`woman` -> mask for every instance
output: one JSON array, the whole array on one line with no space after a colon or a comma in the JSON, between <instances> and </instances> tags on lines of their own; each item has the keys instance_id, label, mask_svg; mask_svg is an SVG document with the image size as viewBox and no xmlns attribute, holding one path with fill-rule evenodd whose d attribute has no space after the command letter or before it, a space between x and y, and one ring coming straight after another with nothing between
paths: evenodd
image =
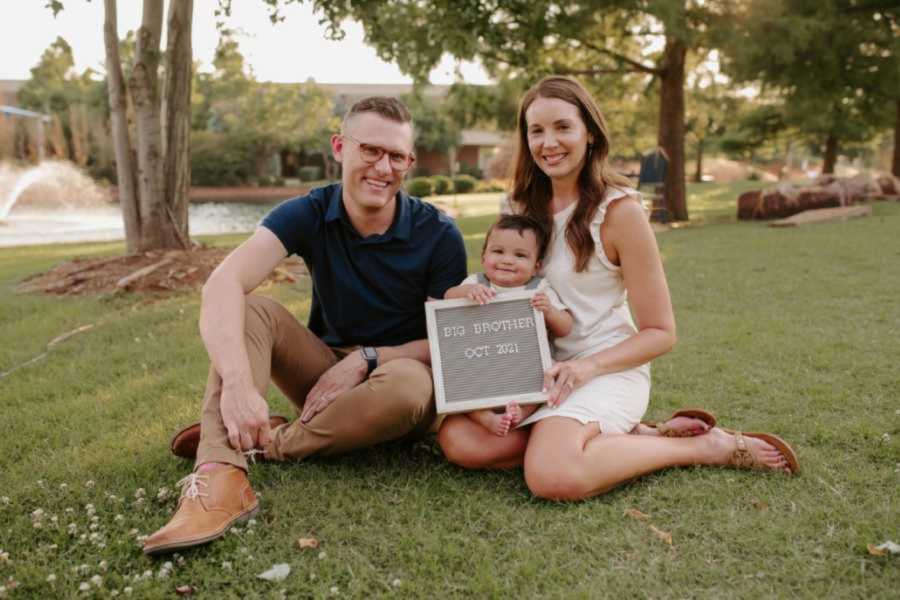
<instances>
[{"instance_id":1,"label":"woman","mask_svg":"<svg viewBox=\"0 0 900 600\"><path fill-rule=\"evenodd\" d=\"M470 468L507 468L524 464L526 483L536 496L570 501L597 495L638 476L671 466L705 464L765 469L795 473L799 466L788 444L769 434L743 434L705 425L685 415L667 422L667 430L703 433L692 437L668 437L640 423L649 399L649 361L671 350L676 340L674 316L655 237L636 193L607 167L609 144L605 121L587 91L571 78L548 76L524 95L518 115L518 147L510 209L541 221L554 233L542 272L574 314L575 325L571 334L554 342L555 365L544 376L549 401L517 429L505 437L494 436L463 417L449 416L442 425L437 439L449 461Z\"/></svg>"}]
</instances>

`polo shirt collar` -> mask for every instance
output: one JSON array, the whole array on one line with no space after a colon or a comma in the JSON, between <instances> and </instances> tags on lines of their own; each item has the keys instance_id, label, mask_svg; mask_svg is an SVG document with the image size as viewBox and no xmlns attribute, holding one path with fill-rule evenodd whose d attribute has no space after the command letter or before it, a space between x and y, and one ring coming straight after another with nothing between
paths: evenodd
<instances>
[{"instance_id":1,"label":"polo shirt collar","mask_svg":"<svg viewBox=\"0 0 900 600\"><path fill-rule=\"evenodd\" d=\"M409 241L412 228L411 201L408 195L401 190L396 193L395 200L396 209L394 219L388 230L376 238L386 241L394 238L404 241ZM349 220L343 202L343 186L339 184L332 189L325 217L325 221L329 223L340 219L347 225L352 228L352 224Z\"/></svg>"}]
</instances>

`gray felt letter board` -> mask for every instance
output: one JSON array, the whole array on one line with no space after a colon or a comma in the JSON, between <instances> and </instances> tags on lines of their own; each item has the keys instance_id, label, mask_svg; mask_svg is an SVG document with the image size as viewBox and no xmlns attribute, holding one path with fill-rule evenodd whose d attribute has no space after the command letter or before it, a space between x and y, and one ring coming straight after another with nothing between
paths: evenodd
<instances>
[{"instance_id":1,"label":"gray felt letter board","mask_svg":"<svg viewBox=\"0 0 900 600\"><path fill-rule=\"evenodd\" d=\"M437 409L437 413L454 413L503 406L512 400L522 404L543 402L547 397L542 392L544 371L550 367L550 354L543 314L529 304L534 291L504 293L483 306L467 299L432 301L425 304Z\"/></svg>"}]
</instances>

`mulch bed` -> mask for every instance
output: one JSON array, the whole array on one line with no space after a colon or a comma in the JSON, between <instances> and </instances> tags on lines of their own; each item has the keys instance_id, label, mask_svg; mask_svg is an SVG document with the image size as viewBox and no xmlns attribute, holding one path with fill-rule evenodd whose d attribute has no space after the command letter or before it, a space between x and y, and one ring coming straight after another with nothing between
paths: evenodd
<instances>
[{"instance_id":1,"label":"mulch bed","mask_svg":"<svg viewBox=\"0 0 900 600\"><path fill-rule=\"evenodd\" d=\"M88 294L93 295L113 294L129 292L162 293L176 290L200 288L209 276L231 249L198 246L189 250L153 251L140 254L93 259L78 258L58 265L49 271L29 277L19 284L16 291L24 293L43 293L63 296ZM291 283L308 274L303 262L296 258L288 258L281 262L265 281L277 283Z\"/></svg>"}]
</instances>

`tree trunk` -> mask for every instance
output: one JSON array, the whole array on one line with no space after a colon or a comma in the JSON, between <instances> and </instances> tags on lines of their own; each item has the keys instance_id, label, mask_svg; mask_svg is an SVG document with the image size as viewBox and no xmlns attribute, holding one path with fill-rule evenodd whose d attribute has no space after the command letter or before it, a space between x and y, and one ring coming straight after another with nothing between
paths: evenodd
<instances>
[{"instance_id":1,"label":"tree trunk","mask_svg":"<svg viewBox=\"0 0 900 600\"><path fill-rule=\"evenodd\" d=\"M141 234L138 191L135 178L135 168L128 126L127 111L127 98L119 53L119 42L117 34L117 13L115 0L105 0L105 13L104 36L112 136L116 163L118 196L123 218L126 241L126 250L130 255L139 251Z\"/></svg>"},{"instance_id":2,"label":"tree trunk","mask_svg":"<svg viewBox=\"0 0 900 600\"><path fill-rule=\"evenodd\" d=\"M669 161L665 181L665 197L667 207L673 220L684 221L689 219L686 201L685 172L685 151L684 147L685 127L685 106L684 93L686 46L684 41L675 37L667 36L664 51L662 72L660 76L661 87L658 138L658 144L666 153Z\"/></svg>"},{"instance_id":3,"label":"tree trunk","mask_svg":"<svg viewBox=\"0 0 900 600\"><path fill-rule=\"evenodd\" d=\"M173 247L171 240L174 236L165 234L169 220L166 214L166 205L164 197L162 140L159 85L158 76L160 53L160 41L163 17L163 0L144 0L142 22L137 34L135 53L135 62L128 85L134 105L137 137L138 183L140 199L140 211L141 233L139 247L141 251Z\"/></svg>"},{"instance_id":4,"label":"tree trunk","mask_svg":"<svg viewBox=\"0 0 900 600\"><path fill-rule=\"evenodd\" d=\"M167 42L165 80L162 109L163 145L163 177L164 193L162 198L166 209L167 225L161 233L168 238L167 233L171 231L175 239L166 239L166 246L178 245L186 249L189 247L188 210L190 187L190 141L191 119L192 49L191 39L193 0L178 0L170 3L167 27Z\"/></svg>"},{"instance_id":5,"label":"tree trunk","mask_svg":"<svg viewBox=\"0 0 900 600\"><path fill-rule=\"evenodd\" d=\"M837 158L838 142L837 138L834 133L829 133L826 140L824 163L822 171L823 174L833 174Z\"/></svg>"},{"instance_id":6,"label":"tree trunk","mask_svg":"<svg viewBox=\"0 0 900 600\"><path fill-rule=\"evenodd\" d=\"M900 98L896 102L896 113L894 131L894 142L892 166L892 174L895 176L900 177Z\"/></svg>"},{"instance_id":7,"label":"tree trunk","mask_svg":"<svg viewBox=\"0 0 900 600\"><path fill-rule=\"evenodd\" d=\"M704 148L704 139L700 137L697 141L697 145L696 166L693 181L697 183L701 183L703 181L702 176L702 171Z\"/></svg>"}]
</instances>

